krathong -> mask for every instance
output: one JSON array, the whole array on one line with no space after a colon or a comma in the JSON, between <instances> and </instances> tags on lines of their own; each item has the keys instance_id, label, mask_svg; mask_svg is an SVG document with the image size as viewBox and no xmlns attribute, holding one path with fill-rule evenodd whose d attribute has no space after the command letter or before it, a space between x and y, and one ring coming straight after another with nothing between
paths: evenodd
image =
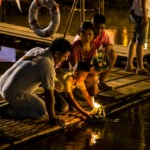
<instances>
[{"instance_id":1,"label":"krathong","mask_svg":"<svg viewBox=\"0 0 150 150\"><path fill-rule=\"evenodd\" d=\"M102 107L102 105L95 102L93 97L93 102L94 106L93 111L92 109L91 113L93 117L93 121L101 121L105 120L106 115L105 110L103 105Z\"/></svg>"}]
</instances>

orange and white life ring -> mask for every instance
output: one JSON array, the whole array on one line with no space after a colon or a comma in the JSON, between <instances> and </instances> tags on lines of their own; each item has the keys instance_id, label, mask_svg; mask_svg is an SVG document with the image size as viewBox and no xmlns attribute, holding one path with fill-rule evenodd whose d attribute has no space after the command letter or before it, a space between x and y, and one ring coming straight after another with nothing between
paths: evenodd
<instances>
[{"instance_id":1,"label":"orange and white life ring","mask_svg":"<svg viewBox=\"0 0 150 150\"><path fill-rule=\"evenodd\" d=\"M41 37L49 37L53 35L57 30L59 26L60 22L60 17L59 8L57 4L54 0L34 0L31 4L29 9L29 13L28 17L30 26L31 28L34 32L36 34ZM43 29L39 24L38 19L38 14L39 8L42 6L48 7L48 8L50 12L51 17L51 21L47 27Z\"/></svg>"}]
</instances>

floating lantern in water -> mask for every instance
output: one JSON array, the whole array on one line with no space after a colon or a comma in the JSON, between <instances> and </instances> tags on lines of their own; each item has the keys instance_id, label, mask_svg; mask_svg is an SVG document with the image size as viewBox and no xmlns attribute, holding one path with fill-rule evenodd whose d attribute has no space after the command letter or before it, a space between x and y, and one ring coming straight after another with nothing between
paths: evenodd
<instances>
[{"instance_id":1,"label":"floating lantern in water","mask_svg":"<svg viewBox=\"0 0 150 150\"><path fill-rule=\"evenodd\" d=\"M106 115L104 107L100 104L99 104L94 101L94 97L93 99L93 102L94 106L93 110L91 112L92 115L94 120L99 121L101 121L105 119Z\"/></svg>"}]
</instances>

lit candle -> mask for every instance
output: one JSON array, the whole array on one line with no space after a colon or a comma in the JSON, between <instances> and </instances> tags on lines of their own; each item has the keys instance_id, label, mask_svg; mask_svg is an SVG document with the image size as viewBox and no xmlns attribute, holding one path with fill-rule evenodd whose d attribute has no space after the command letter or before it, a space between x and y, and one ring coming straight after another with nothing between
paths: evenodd
<instances>
[{"instance_id":1,"label":"lit candle","mask_svg":"<svg viewBox=\"0 0 150 150\"><path fill-rule=\"evenodd\" d=\"M94 96L92 99L94 107L92 111L90 112L93 114L94 118L98 118L96 119L101 118L105 118L106 114L105 113L104 107L100 104L99 104L94 101Z\"/></svg>"}]
</instances>

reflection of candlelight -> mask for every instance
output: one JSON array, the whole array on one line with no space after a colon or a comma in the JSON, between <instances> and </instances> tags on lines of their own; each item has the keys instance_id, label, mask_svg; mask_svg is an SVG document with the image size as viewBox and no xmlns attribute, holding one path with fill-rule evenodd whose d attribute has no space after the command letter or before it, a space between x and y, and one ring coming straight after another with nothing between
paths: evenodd
<instances>
[{"instance_id":1,"label":"reflection of candlelight","mask_svg":"<svg viewBox=\"0 0 150 150\"><path fill-rule=\"evenodd\" d=\"M144 45L144 49L147 50L148 46L147 40L146 43Z\"/></svg>"},{"instance_id":2,"label":"reflection of candlelight","mask_svg":"<svg viewBox=\"0 0 150 150\"><path fill-rule=\"evenodd\" d=\"M122 31L122 36L123 46L127 46L128 44L128 36L127 27L124 27Z\"/></svg>"},{"instance_id":3,"label":"reflection of candlelight","mask_svg":"<svg viewBox=\"0 0 150 150\"><path fill-rule=\"evenodd\" d=\"M104 128L103 128L102 132L99 128L97 132L93 132L91 135L90 146L91 146L97 143L98 140L102 140L103 138L103 133L104 135L103 131L104 133Z\"/></svg>"},{"instance_id":4,"label":"reflection of candlelight","mask_svg":"<svg viewBox=\"0 0 150 150\"><path fill-rule=\"evenodd\" d=\"M92 143L94 143L95 145L96 141L96 135L92 135Z\"/></svg>"}]
</instances>

